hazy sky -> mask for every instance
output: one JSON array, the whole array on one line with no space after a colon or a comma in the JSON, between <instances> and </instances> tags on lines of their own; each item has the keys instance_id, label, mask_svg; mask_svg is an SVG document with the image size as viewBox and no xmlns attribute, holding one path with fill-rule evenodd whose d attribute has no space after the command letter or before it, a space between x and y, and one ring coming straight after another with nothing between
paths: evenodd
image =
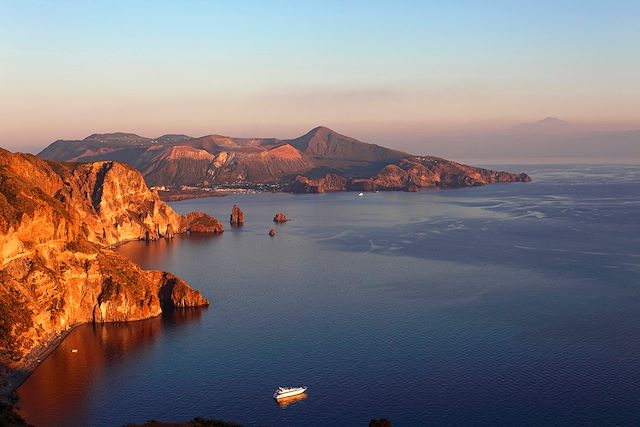
<instances>
[{"instance_id":1,"label":"hazy sky","mask_svg":"<svg viewBox=\"0 0 640 427\"><path fill-rule=\"evenodd\" d=\"M640 1L540 1L138 1L0 1L0 146L13 147L43 146L57 138L77 139L94 132L127 131L153 137L165 133L207 134L212 132L240 136L295 136L319 124L375 142L377 133L385 143L398 128L416 138L425 133L491 128L553 116L571 121L640 124Z\"/></svg>"}]
</instances>

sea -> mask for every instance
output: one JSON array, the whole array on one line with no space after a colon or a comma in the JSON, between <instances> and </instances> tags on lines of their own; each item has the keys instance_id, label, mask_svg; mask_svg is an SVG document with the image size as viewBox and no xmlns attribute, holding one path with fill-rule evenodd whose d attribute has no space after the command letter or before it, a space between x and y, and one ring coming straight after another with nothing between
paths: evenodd
<instances>
[{"instance_id":1,"label":"sea","mask_svg":"<svg viewBox=\"0 0 640 427\"><path fill-rule=\"evenodd\" d=\"M500 169L529 173L534 182L413 193L395 192L304 194L241 194L171 203L177 212L204 211L223 221L226 231L220 235L181 235L172 240L130 242L117 250L146 269L166 270L179 276L211 300L206 309L174 310L154 319L126 324L84 325L76 328L18 389L20 414L35 426L117 426L154 420L168 422L187 421L199 416L254 426L366 426L371 419L387 418L395 426L567 426L640 425L640 166L598 165L500 165ZM308 386L306 394L298 399L278 404L271 396L278 386ZM240 228L229 227L229 215L234 202L245 212L246 224ZM277 212L284 212L291 221L280 225L271 221ZM276 237L267 235L275 227Z\"/></svg>"}]
</instances>

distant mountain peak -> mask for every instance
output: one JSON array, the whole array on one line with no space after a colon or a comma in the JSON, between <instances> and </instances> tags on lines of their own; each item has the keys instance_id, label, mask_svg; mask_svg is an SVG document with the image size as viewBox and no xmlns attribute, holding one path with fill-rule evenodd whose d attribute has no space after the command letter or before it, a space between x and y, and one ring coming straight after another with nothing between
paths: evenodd
<instances>
[{"instance_id":1,"label":"distant mountain peak","mask_svg":"<svg viewBox=\"0 0 640 427\"><path fill-rule=\"evenodd\" d=\"M547 117L535 123L542 124L542 123L549 124L570 124L570 123L564 120L554 117Z\"/></svg>"},{"instance_id":2,"label":"distant mountain peak","mask_svg":"<svg viewBox=\"0 0 640 427\"><path fill-rule=\"evenodd\" d=\"M319 135L324 135L335 134L339 135L338 133L331 129L325 126L317 126L309 131L306 135L312 136Z\"/></svg>"},{"instance_id":3,"label":"distant mountain peak","mask_svg":"<svg viewBox=\"0 0 640 427\"><path fill-rule=\"evenodd\" d=\"M574 126L572 123L562 120L558 118L549 116L539 121L519 124L511 128L511 131L519 133L533 133L537 134L544 133L561 133L573 130Z\"/></svg>"}]
</instances>

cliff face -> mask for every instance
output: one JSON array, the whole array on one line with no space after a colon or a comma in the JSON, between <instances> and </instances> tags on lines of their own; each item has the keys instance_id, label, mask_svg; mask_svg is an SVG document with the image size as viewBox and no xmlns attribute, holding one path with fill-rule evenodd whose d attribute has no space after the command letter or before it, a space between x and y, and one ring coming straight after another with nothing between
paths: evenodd
<instances>
[{"instance_id":1,"label":"cliff face","mask_svg":"<svg viewBox=\"0 0 640 427\"><path fill-rule=\"evenodd\" d=\"M191 227L193 220L203 221L203 216L181 217L147 188L139 172L117 163L67 164L43 161L31 155L13 154L0 149L0 364L17 367L24 356L73 324L84 322L105 322L139 320L161 314L162 307L207 305L208 301L178 278L168 273L143 271L133 263L110 249L111 245L127 240L168 238Z\"/></svg>"}]
</instances>

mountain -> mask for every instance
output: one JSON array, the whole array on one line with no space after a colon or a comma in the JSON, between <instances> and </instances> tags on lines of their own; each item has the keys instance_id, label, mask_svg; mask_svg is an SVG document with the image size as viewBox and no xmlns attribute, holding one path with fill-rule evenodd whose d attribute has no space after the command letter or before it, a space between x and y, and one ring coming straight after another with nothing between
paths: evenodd
<instances>
[{"instance_id":1,"label":"mountain","mask_svg":"<svg viewBox=\"0 0 640 427\"><path fill-rule=\"evenodd\" d=\"M338 191L336 188L396 190L410 186L423 187L449 187L486 184L496 181L513 181L530 179L516 175L488 175L478 169L437 158L417 157L407 153L363 142L320 126L297 138L285 140L274 138L238 138L216 135L194 138L183 135L166 135L153 139L125 133L95 134L78 141L56 141L37 155L41 158L62 161L85 162L111 160L123 162L141 171L148 185L163 186L272 183L287 184L290 191L301 191L306 187L300 184L301 180L327 180L328 175L350 183L343 186L320 185L329 191ZM388 179L390 166L407 171L406 176L393 178L404 184L393 184Z\"/></svg>"},{"instance_id":2,"label":"mountain","mask_svg":"<svg viewBox=\"0 0 640 427\"><path fill-rule=\"evenodd\" d=\"M148 189L140 172L116 162L76 163L62 163L42 160L32 155L16 154L0 149L0 367L21 368L29 360L26 356L36 349L45 346L60 334L78 323L131 321L157 316L164 308L206 305L208 301L177 277L165 272L145 271L110 248L127 240L168 238L192 228L204 231L222 231L216 220L204 214L179 215ZM139 140L127 136L125 141L119 136L111 144L138 144Z\"/></svg>"},{"instance_id":3,"label":"mountain","mask_svg":"<svg viewBox=\"0 0 640 427\"><path fill-rule=\"evenodd\" d=\"M518 134L537 134L541 135L550 134L562 134L576 131L576 127L572 123L553 117L548 117L532 123L524 123L511 127L510 132Z\"/></svg>"}]
</instances>

